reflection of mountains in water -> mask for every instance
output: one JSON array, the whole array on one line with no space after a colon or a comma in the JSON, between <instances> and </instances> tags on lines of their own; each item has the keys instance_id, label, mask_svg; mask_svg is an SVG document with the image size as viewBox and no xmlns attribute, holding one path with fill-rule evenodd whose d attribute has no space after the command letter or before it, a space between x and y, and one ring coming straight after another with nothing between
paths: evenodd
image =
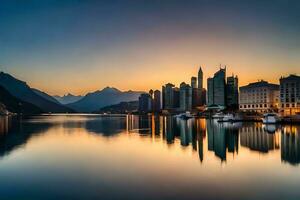
<instances>
[{"instance_id":1,"label":"reflection of mountains in water","mask_svg":"<svg viewBox=\"0 0 300 200\"><path fill-rule=\"evenodd\" d=\"M6 117L0 117L0 157L2 157L21 147L27 143L30 139L32 136L40 134L44 132L49 129L52 125L53 124L47 123L39 123L35 124L29 123L24 123L24 122L17 119Z\"/></svg>"}]
</instances>

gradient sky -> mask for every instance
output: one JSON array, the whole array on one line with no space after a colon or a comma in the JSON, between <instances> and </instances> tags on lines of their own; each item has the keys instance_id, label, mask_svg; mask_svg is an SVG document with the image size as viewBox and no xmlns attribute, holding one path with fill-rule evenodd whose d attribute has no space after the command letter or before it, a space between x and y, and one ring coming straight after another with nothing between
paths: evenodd
<instances>
[{"instance_id":1,"label":"gradient sky","mask_svg":"<svg viewBox=\"0 0 300 200\"><path fill-rule=\"evenodd\" d=\"M300 73L300 1L276 0L223 1L219 0L194 1L184 0L150 0L146 1L122 0L97 1L85 0L44 1L36 0L0 0L0 69L13 75L25 81L31 86L53 94L64 94L68 92L76 94L81 94L100 89L106 86L113 86L123 90L139 90L160 89L162 84L169 82L178 84L182 81L190 82L190 77L197 74L199 64L203 67L205 79L213 74L218 68L221 63L228 66L228 74L234 73L239 76L240 86L252 81L263 79L276 83L281 75L287 75L291 73Z\"/></svg>"}]
</instances>

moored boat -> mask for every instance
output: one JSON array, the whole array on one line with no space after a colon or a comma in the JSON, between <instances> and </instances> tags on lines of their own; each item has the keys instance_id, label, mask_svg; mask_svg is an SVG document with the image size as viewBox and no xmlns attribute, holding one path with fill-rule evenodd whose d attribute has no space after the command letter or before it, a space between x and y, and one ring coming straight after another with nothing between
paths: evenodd
<instances>
[{"instance_id":1,"label":"moored boat","mask_svg":"<svg viewBox=\"0 0 300 200\"><path fill-rule=\"evenodd\" d=\"M266 113L265 115L264 113L262 120L264 124L274 124L280 122L280 120L277 114L275 113Z\"/></svg>"}]
</instances>

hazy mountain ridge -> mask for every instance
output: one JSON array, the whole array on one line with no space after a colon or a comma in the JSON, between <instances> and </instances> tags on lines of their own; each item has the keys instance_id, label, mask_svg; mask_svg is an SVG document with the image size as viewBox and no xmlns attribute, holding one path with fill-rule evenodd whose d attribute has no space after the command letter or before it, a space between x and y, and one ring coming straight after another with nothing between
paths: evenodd
<instances>
[{"instance_id":1,"label":"hazy mountain ridge","mask_svg":"<svg viewBox=\"0 0 300 200\"><path fill-rule=\"evenodd\" d=\"M102 90L99 90L88 94L80 100L74 103L68 104L69 107L79 112L89 112L98 111L102 108L106 106L114 105L115 104L119 104L120 102L124 102L137 101L140 94L145 92L135 91L131 91L131 90L123 92L115 88L111 87L107 87Z\"/></svg>"},{"instance_id":2,"label":"hazy mountain ridge","mask_svg":"<svg viewBox=\"0 0 300 200\"><path fill-rule=\"evenodd\" d=\"M121 102L117 104L106 106L102 108L98 111L94 112L97 113L103 113L120 114L126 114L130 112L134 112L138 110L138 101L132 101L130 102Z\"/></svg>"},{"instance_id":3,"label":"hazy mountain ridge","mask_svg":"<svg viewBox=\"0 0 300 200\"><path fill-rule=\"evenodd\" d=\"M83 98L83 96L79 95L77 96L70 93L67 94L63 96L56 95L52 97L54 98L60 103L64 105L76 102Z\"/></svg>"},{"instance_id":4,"label":"hazy mountain ridge","mask_svg":"<svg viewBox=\"0 0 300 200\"><path fill-rule=\"evenodd\" d=\"M25 102L11 95L4 87L0 86L0 97L1 111L4 115L6 110L12 113L33 114L38 114L43 112L40 108L30 103Z\"/></svg>"},{"instance_id":5,"label":"hazy mountain ridge","mask_svg":"<svg viewBox=\"0 0 300 200\"><path fill-rule=\"evenodd\" d=\"M46 94L41 95L41 93L39 94L28 86L26 82L19 80L15 78L9 74L2 72L0 72L0 86L1 86L7 90L10 94L16 98L28 103L32 104L38 107L44 112L56 112L58 113L73 112L73 110L60 104L50 101L43 97L43 95L45 96Z\"/></svg>"},{"instance_id":6,"label":"hazy mountain ridge","mask_svg":"<svg viewBox=\"0 0 300 200\"><path fill-rule=\"evenodd\" d=\"M31 88L35 93L44 98L48 100L49 101L59 104L61 104L57 99L51 96L44 92L34 88Z\"/></svg>"}]
</instances>

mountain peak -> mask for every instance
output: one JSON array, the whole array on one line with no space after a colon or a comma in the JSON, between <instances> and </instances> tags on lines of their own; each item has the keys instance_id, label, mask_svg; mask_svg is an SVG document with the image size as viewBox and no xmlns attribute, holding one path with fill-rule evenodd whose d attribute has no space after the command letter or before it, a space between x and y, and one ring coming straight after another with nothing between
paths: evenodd
<instances>
[{"instance_id":1,"label":"mountain peak","mask_svg":"<svg viewBox=\"0 0 300 200\"><path fill-rule=\"evenodd\" d=\"M116 88L107 86L108 87L103 88L101 92L122 92Z\"/></svg>"}]
</instances>

